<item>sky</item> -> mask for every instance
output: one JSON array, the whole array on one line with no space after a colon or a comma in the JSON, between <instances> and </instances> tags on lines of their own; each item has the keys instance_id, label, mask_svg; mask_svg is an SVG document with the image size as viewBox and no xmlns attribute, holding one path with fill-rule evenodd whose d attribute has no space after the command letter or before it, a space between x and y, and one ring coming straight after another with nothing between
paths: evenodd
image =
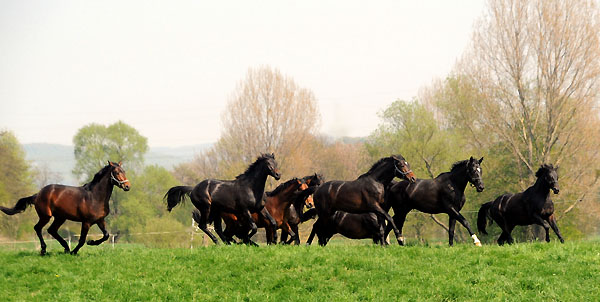
<instances>
[{"instance_id":1,"label":"sky","mask_svg":"<svg viewBox=\"0 0 600 302\"><path fill-rule=\"evenodd\" d=\"M348 136L357 137L369 135L380 124L379 113L397 99L410 100L417 96L419 89L448 74L469 43L475 20L482 15L485 3L481 0L429 1L105 1L40 1L0 0L0 130L11 130L22 143L51 143L71 145L77 130L90 123L110 124L121 120L137 129L148 141L150 146L180 146L210 143L217 141L222 127L221 120L227 101L249 68L267 65L294 79L299 86L313 90L318 102L321 124L320 132L333 137Z\"/></svg>"}]
</instances>

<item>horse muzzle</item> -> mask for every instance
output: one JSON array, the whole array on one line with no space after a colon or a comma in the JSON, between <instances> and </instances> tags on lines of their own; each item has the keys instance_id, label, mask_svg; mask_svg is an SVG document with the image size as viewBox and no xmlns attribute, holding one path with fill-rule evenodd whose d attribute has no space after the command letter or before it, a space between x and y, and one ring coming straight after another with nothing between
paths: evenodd
<instances>
[{"instance_id":1,"label":"horse muzzle","mask_svg":"<svg viewBox=\"0 0 600 302\"><path fill-rule=\"evenodd\" d=\"M553 187L552 190L554 194L559 194L559 190L560 192L559 188Z\"/></svg>"}]
</instances>

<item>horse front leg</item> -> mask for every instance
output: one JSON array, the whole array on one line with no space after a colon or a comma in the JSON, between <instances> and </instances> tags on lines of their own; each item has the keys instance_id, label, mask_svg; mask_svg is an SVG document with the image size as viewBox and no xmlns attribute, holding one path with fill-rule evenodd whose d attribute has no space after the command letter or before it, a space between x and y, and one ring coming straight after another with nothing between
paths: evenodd
<instances>
[{"instance_id":1,"label":"horse front leg","mask_svg":"<svg viewBox=\"0 0 600 302\"><path fill-rule=\"evenodd\" d=\"M538 214L537 213L533 213L532 216L534 223L541 225L544 229L545 230L546 238L545 237L546 242L550 242L549 234L550 224L545 220Z\"/></svg>"},{"instance_id":2,"label":"horse front leg","mask_svg":"<svg viewBox=\"0 0 600 302\"><path fill-rule=\"evenodd\" d=\"M549 218L548 222L555 233L558 237L561 243L564 243L564 240L558 227L554 216L553 213Z\"/></svg>"},{"instance_id":3,"label":"horse front leg","mask_svg":"<svg viewBox=\"0 0 600 302\"><path fill-rule=\"evenodd\" d=\"M450 217L449 220L448 232L449 236L449 245L453 247L455 229L456 223L456 219Z\"/></svg>"},{"instance_id":4,"label":"horse front leg","mask_svg":"<svg viewBox=\"0 0 600 302\"><path fill-rule=\"evenodd\" d=\"M71 252L72 255L76 255L77 254L79 249L85 244L87 235L88 232L90 227L90 223L86 222L82 222L81 232L79 241L77 246Z\"/></svg>"},{"instance_id":5,"label":"horse front leg","mask_svg":"<svg viewBox=\"0 0 600 302\"><path fill-rule=\"evenodd\" d=\"M101 220L97 222L98 227L99 227L103 234L103 237L97 240L90 240L86 243L89 245L98 245L102 243L108 239L110 235L106 229L106 223L104 219L101 219Z\"/></svg>"},{"instance_id":6,"label":"horse front leg","mask_svg":"<svg viewBox=\"0 0 600 302\"><path fill-rule=\"evenodd\" d=\"M391 216L385 211L377 204L376 205L372 207L373 212L382 220L386 220L392 227L396 236L399 245L403 245L404 243L404 239Z\"/></svg>"},{"instance_id":7,"label":"horse front leg","mask_svg":"<svg viewBox=\"0 0 600 302\"><path fill-rule=\"evenodd\" d=\"M454 207L450 206L447 209L450 219L455 219L459 222L466 228L474 242L475 245L480 247L482 246L480 241L475 233L473 232L471 227L469 223Z\"/></svg>"},{"instance_id":8,"label":"horse front leg","mask_svg":"<svg viewBox=\"0 0 600 302\"><path fill-rule=\"evenodd\" d=\"M249 225L250 229L250 232L245 240L245 242L253 245L258 245L252 241L251 238L256 234L257 230L257 226L253 219L251 214L249 210L245 209L247 210L242 211L242 214L247 221Z\"/></svg>"}]
</instances>

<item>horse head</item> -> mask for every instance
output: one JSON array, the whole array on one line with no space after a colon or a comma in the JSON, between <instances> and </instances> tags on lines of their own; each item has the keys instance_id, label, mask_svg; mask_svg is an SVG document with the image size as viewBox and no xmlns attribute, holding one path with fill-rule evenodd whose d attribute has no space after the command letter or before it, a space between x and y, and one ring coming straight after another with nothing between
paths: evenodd
<instances>
[{"instance_id":1,"label":"horse head","mask_svg":"<svg viewBox=\"0 0 600 302\"><path fill-rule=\"evenodd\" d=\"M484 184L482 180L482 172L481 167L480 165L483 160L483 156L482 158L478 160L474 158L471 156L467 164L467 173L469 180L470 183L476 188L477 192L482 192L484 189Z\"/></svg>"},{"instance_id":2,"label":"horse head","mask_svg":"<svg viewBox=\"0 0 600 302\"><path fill-rule=\"evenodd\" d=\"M122 162L115 163L108 160L108 164L112 167L110 172L111 176L111 182L112 184L117 186L125 191L129 191L131 186L131 185L129 181L126 176L125 171L122 167Z\"/></svg>"},{"instance_id":3,"label":"horse head","mask_svg":"<svg viewBox=\"0 0 600 302\"><path fill-rule=\"evenodd\" d=\"M558 183L558 176L557 172L559 166L555 167L551 164L542 164L538 170L535 175L537 178L543 180L554 193L554 194L558 194L560 190Z\"/></svg>"},{"instance_id":4,"label":"horse head","mask_svg":"<svg viewBox=\"0 0 600 302\"><path fill-rule=\"evenodd\" d=\"M275 159L274 153L269 154L264 155L262 156L265 160L266 166L268 170L268 174L270 175L277 180L279 180L281 176L280 170L278 169L278 165Z\"/></svg>"},{"instance_id":5,"label":"horse head","mask_svg":"<svg viewBox=\"0 0 600 302\"><path fill-rule=\"evenodd\" d=\"M395 176L399 178L408 180L409 182L413 183L416 181L416 177L412 170L411 171L410 166L409 164L402 155L392 155L391 157L394 161L395 172Z\"/></svg>"}]
</instances>

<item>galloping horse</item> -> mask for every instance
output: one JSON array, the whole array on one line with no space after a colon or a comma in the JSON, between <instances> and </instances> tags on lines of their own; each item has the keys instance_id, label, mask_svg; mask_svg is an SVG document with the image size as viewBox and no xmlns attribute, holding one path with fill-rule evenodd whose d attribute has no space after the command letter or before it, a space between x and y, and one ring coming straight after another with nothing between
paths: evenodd
<instances>
[{"instance_id":1,"label":"galloping horse","mask_svg":"<svg viewBox=\"0 0 600 302\"><path fill-rule=\"evenodd\" d=\"M232 213L243 220L250 231L247 237L251 238L256 232L257 228L251 213L262 213L270 222L270 227L274 227L276 222L267 211L261 211L264 207L263 197L265 184L267 177L271 176L278 180L280 179L280 174L274 154L262 154L247 169L244 173L237 176L235 180L230 181L210 179L204 180L194 187L188 186L178 186L170 188L165 196L168 205L167 210L171 211L174 207L184 200L185 196L189 196L193 204L200 213L198 225L217 245L217 239L207 228L208 223L213 222L217 233L224 243L230 244L229 240L223 233L221 222L221 212Z\"/></svg>"},{"instance_id":2,"label":"galloping horse","mask_svg":"<svg viewBox=\"0 0 600 302\"><path fill-rule=\"evenodd\" d=\"M484 185L481 176L481 169L480 165L483 159L477 160L470 156L470 159L457 162L453 165L450 172L442 173L433 179L418 179L415 183L411 183L404 181L399 182L390 187L386 195L386 206L391 206L394 210L394 220L401 233L407 215L413 208L423 212L432 214L445 213L449 215L449 245L453 245L455 225L457 220L466 228L477 246L482 246L479 240L472 230L468 221L459 213L466 201L464 193L467 183L473 184L478 192L484 191ZM391 227L388 226L385 233L387 237ZM402 236L402 244L404 240Z\"/></svg>"},{"instance_id":3,"label":"galloping horse","mask_svg":"<svg viewBox=\"0 0 600 302\"><path fill-rule=\"evenodd\" d=\"M314 208L314 203L312 195L323 182L322 176L320 174L314 173L316 174L303 177L302 179L308 187L308 189L302 191L296 192L292 205L285 211L285 220L294 233L298 234L298 225L316 216L316 211ZM283 244L290 244L294 242L298 245L300 244L299 237L288 239L288 233L282 229L280 242ZM306 206L310 209L305 212L303 210Z\"/></svg>"},{"instance_id":4,"label":"galloping horse","mask_svg":"<svg viewBox=\"0 0 600 302\"><path fill-rule=\"evenodd\" d=\"M391 224L397 236L398 242L401 243L401 236L395 224L390 216L383 208L385 188L387 187L394 177L406 179L410 182L414 182L416 179L414 174L410 169L409 165L401 155L393 155L393 156L382 158L373 165L370 170L353 181L330 181L325 183L318 188L313 197L316 209L319 217L313 226L313 231L306 244L311 244L316 229L329 218L337 210L353 213L374 213L378 218L381 224L386 220Z\"/></svg>"},{"instance_id":5,"label":"galloping horse","mask_svg":"<svg viewBox=\"0 0 600 302\"><path fill-rule=\"evenodd\" d=\"M302 191L309 188L303 180L297 178L293 178L281 184L272 191L265 193L265 205L263 211L267 211L276 221L276 229L280 228L291 234L296 239L297 235L290 227L284 217L286 211L290 206L298 191ZM255 244L246 237L248 233L248 229L243 228L238 219L234 214L228 213L222 213L222 217L226 225L226 228L224 233L226 237L230 238L234 235L241 239L247 243ZM253 213L252 217L258 228L266 228L266 234L268 244L276 243L276 233L273 232L273 228L267 228L270 225L268 220L259 217L258 213ZM197 221L199 217L195 211L193 218Z\"/></svg>"},{"instance_id":6,"label":"galloping horse","mask_svg":"<svg viewBox=\"0 0 600 302\"><path fill-rule=\"evenodd\" d=\"M110 213L109 201L114 185L128 192L130 188L130 184L120 163L115 163L108 161L108 165L104 167L93 177L92 181L81 187L77 187L55 184L47 185L34 195L20 199L13 208L0 207L1 211L9 215L13 215L25 211L28 205L34 205L40 220L34 227L41 244L41 255L46 255L46 245L42 236L42 229L53 216L54 220L47 232L54 237L63 247L66 254L70 251L68 244L58 233L60 226L67 220L82 222L80 241L71 254L75 255L85 242L88 231L92 225L97 224L104 236L100 239L87 241L87 245L98 245L105 241L109 238L104 218Z\"/></svg>"},{"instance_id":7,"label":"galloping horse","mask_svg":"<svg viewBox=\"0 0 600 302\"><path fill-rule=\"evenodd\" d=\"M488 215L502 228L502 233L497 241L500 246L506 242L510 244L514 242L511 233L516 225L525 225L538 224L544 227L546 235L546 241L550 242L549 233L551 227L558 237L561 243L565 243L556 223L554 215L554 205L550 197L550 189L557 195L559 192L557 168L543 164L534 175L538 178L534 184L523 192L515 194L505 194L500 196L493 201L483 204L479 210L477 224L480 232L486 235L486 218Z\"/></svg>"}]
</instances>

